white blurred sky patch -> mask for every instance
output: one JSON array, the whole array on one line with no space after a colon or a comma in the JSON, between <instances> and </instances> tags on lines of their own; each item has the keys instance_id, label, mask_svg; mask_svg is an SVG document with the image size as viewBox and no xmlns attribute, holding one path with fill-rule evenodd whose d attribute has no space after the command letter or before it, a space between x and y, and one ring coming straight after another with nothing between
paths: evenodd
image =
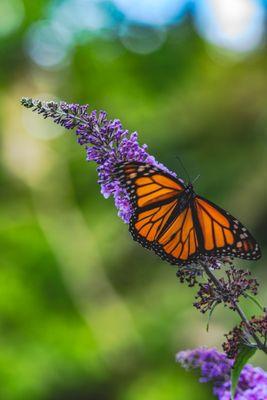
<instances>
[{"instance_id":1,"label":"white blurred sky patch","mask_svg":"<svg viewBox=\"0 0 267 400\"><path fill-rule=\"evenodd\" d=\"M32 25L30 29L29 29L25 38L25 45L27 53L36 64L46 68L57 66L61 65L66 60L68 51L68 43L66 40L66 36L64 36L60 26L56 29L47 19L43 21L39 21Z\"/></svg>"},{"instance_id":2,"label":"white blurred sky patch","mask_svg":"<svg viewBox=\"0 0 267 400\"><path fill-rule=\"evenodd\" d=\"M52 68L64 66L72 50L76 43L81 43L84 39L88 40L92 35L101 34L101 30L108 27L110 23L110 19L105 9L101 6L102 2L97 0L66 0L59 3L52 3L52 7L48 8L46 20L36 22L29 30L26 36L26 51L35 63L45 68Z\"/></svg>"},{"instance_id":3,"label":"white blurred sky patch","mask_svg":"<svg viewBox=\"0 0 267 400\"><path fill-rule=\"evenodd\" d=\"M166 25L180 18L184 13L185 7L188 2L187 0L113 0L113 2L118 9L124 14L127 19L133 22L153 25L155 26L160 25L158 26Z\"/></svg>"},{"instance_id":4,"label":"white blurred sky patch","mask_svg":"<svg viewBox=\"0 0 267 400\"><path fill-rule=\"evenodd\" d=\"M86 29L90 31L98 31L108 26L109 22L108 14L107 14L102 6L103 2L96 0L66 0L59 5L51 9L51 18L62 24L64 27L74 33L83 29Z\"/></svg>"},{"instance_id":5,"label":"white blurred sky patch","mask_svg":"<svg viewBox=\"0 0 267 400\"><path fill-rule=\"evenodd\" d=\"M247 52L256 48L262 40L265 28L264 26L265 14L264 6L262 0L200 0L195 2L195 20L198 30L203 37L212 43L218 46L237 52Z\"/></svg>"}]
</instances>

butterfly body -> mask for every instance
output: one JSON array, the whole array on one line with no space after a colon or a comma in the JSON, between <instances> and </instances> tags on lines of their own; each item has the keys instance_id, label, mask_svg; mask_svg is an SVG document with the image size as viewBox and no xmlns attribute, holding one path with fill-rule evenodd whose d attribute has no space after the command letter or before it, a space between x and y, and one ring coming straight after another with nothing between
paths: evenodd
<instances>
[{"instance_id":1,"label":"butterfly body","mask_svg":"<svg viewBox=\"0 0 267 400\"><path fill-rule=\"evenodd\" d=\"M185 185L183 181L160 169L149 164L134 162L128 162L117 165L116 174L122 187L126 188L130 199L133 212L130 224L130 231L134 239L147 248L152 250L162 258L172 264L179 265L186 265L197 262L203 256L215 256L219 258L226 256L255 260L261 257L260 249L256 241L244 226L227 212L208 200L195 193L192 183Z\"/></svg>"},{"instance_id":2,"label":"butterfly body","mask_svg":"<svg viewBox=\"0 0 267 400\"><path fill-rule=\"evenodd\" d=\"M184 192L183 192L179 195L177 195L178 200L180 200L181 209L185 208L188 204L192 200L195 198L196 194L194 190L193 185L190 183L185 187Z\"/></svg>"}]
</instances>

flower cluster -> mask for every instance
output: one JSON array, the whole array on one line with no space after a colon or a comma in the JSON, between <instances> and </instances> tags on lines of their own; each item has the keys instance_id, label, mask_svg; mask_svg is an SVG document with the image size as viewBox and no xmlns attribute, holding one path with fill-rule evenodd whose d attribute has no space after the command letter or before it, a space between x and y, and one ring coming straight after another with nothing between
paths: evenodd
<instances>
[{"instance_id":1,"label":"flower cluster","mask_svg":"<svg viewBox=\"0 0 267 400\"><path fill-rule=\"evenodd\" d=\"M264 341L266 344L267 338L267 314L266 311L264 315L259 317L255 317L255 316L250 319L249 324L250 329L260 336Z\"/></svg>"},{"instance_id":2,"label":"flower cluster","mask_svg":"<svg viewBox=\"0 0 267 400\"><path fill-rule=\"evenodd\" d=\"M250 337L254 335L263 339L263 343L266 344L267 338L267 315L265 315L258 317L253 316L250 320L246 322L242 321L239 325L233 328L229 333L225 335L226 340L223 344L223 348L228 357L232 359L236 358L240 347L240 344L245 343L250 344Z\"/></svg>"},{"instance_id":3,"label":"flower cluster","mask_svg":"<svg viewBox=\"0 0 267 400\"><path fill-rule=\"evenodd\" d=\"M176 275L178 279L179 279L181 283L187 283L189 287L191 287L195 286L198 282L198 277L201 277L203 274L203 272L201 268L197 265L191 265L188 267L181 267L177 270Z\"/></svg>"},{"instance_id":4,"label":"flower cluster","mask_svg":"<svg viewBox=\"0 0 267 400\"><path fill-rule=\"evenodd\" d=\"M26 98L22 98L21 102L26 108L31 108L45 118L49 117L56 123L68 129L76 129L77 140L79 144L85 147L88 161L95 161L98 166L97 170L101 187L101 192L105 198L113 195L115 204L119 211L118 215L122 218L124 222L129 223L132 212L131 206L127 192L120 186L118 181L114 176L114 168L119 162L128 161L136 161L145 162L158 167L174 175L176 175L170 171L163 165L156 161L154 157L147 152L147 145L140 146L138 142L138 136L137 132L131 133L123 129L121 122L117 119L111 120L107 119L106 113L102 111L99 112L95 111L88 113L88 105L70 104L63 102L58 103L54 102L43 102Z\"/></svg>"},{"instance_id":5,"label":"flower cluster","mask_svg":"<svg viewBox=\"0 0 267 400\"><path fill-rule=\"evenodd\" d=\"M202 256L201 258L200 256L198 262L191 264L188 266L181 267L177 270L176 275L178 279L179 279L181 283L187 283L189 287L194 287L198 282L199 284L199 278L204 276L203 275L203 268L202 266L204 263L208 265L211 270L215 270L220 269L223 263L227 263L229 261L222 258L220 258L220 259L213 256Z\"/></svg>"},{"instance_id":6,"label":"flower cluster","mask_svg":"<svg viewBox=\"0 0 267 400\"><path fill-rule=\"evenodd\" d=\"M185 369L200 369L201 373L200 382L212 382L214 395L220 400L230 400L230 392L231 384L230 379L231 369L233 365L233 361L228 359L224 354L218 352L216 349L199 348L192 350L188 350L178 353L176 359ZM263 400L267 398L267 373L260 368L256 368L248 364L243 369L240 375L235 397L235 400Z\"/></svg>"},{"instance_id":7,"label":"flower cluster","mask_svg":"<svg viewBox=\"0 0 267 400\"><path fill-rule=\"evenodd\" d=\"M225 334L226 340L223 344L222 347L226 354L229 359L235 359L237 356L241 344L244 343L248 342L247 334L244 332L243 327L241 322L239 325L234 327L229 333Z\"/></svg>"},{"instance_id":8,"label":"flower cluster","mask_svg":"<svg viewBox=\"0 0 267 400\"><path fill-rule=\"evenodd\" d=\"M258 285L257 281L253 278L251 278L251 273L247 271L239 270L231 266L231 268L225 271L226 274L226 278L223 277L219 279L217 285L210 279L204 283L200 283L200 288L195 299L199 300L193 304L198 309L203 313L207 312L207 311L212 309L216 305L222 303L227 306L231 309L235 310L236 304L241 296L243 296L248 292L252 293L253 295L257 295Z\"/></svg>"}]
</instances>

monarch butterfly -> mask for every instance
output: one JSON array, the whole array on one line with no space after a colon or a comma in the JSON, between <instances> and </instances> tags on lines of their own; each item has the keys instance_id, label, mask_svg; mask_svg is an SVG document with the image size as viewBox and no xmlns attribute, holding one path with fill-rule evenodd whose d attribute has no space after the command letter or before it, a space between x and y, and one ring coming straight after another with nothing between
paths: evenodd
<instances>
[{"instance_id":1,"label":"monarch butterfly","mask_svg":"<svg viewBox=\"0 0 267 400\"><path fill-rule=\"evenodd\" d=\"M125 162L116 165L116 175L122 187L126 188L133 210L129 228L134 240L138 241L143 246L152 250L163 259L175 265L187 265L195 262L202 256L212 256L221 257L225 256L236 257L249 260L258 260L261 256L259 246L247 229L235 218L224 210L203 197L196 194L192 184L185 185L182 180L178 179L158 168L145 163L135 162Z\"/></svg>"}]
</instances>

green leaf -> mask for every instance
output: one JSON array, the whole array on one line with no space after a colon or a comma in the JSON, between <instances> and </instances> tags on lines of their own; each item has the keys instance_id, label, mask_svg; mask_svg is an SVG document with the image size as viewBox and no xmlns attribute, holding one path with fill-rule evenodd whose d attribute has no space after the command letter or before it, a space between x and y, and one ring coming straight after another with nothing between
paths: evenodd
<instances>
[{"instance_id":1,"label":"green leaf","mask_svg":"<svg viewBox=\"0 0 267 400\"><path fill-rule=\"evenodd\" d=\"M206 331L208 332L209 330L209 325L212 314L215 308L219 303L217 302L215 303L214 303L209 313L207 321Z\"/></svg>"},{"instance_id":2,"label":"green leaf","mask_svg":"<svg viewBox=\"0 0 267 400\"><path fill-rule=\"evenodd\" d=\"M247 362L255 353L257 349L258 348L251 345L250 346L246 344L241 344L239 348L239 351L231 372L231 400L234 400L234 397L236 390L240 374L241 374L243 368Z\"/></svg>"},{"instance_id":3,"label":"green leaf","mask_svg":"<svg viewBox=\"0 0 267 400\"><path fill-rule=\"evenodd\" d=\"M256 300L258 299L254 297L247 293L245 294L245 298L247 298L253 302L255 304L262 310L260 311L264 311L264 306L258 301L260 300Z\"/></svg>"}]
</instances>

